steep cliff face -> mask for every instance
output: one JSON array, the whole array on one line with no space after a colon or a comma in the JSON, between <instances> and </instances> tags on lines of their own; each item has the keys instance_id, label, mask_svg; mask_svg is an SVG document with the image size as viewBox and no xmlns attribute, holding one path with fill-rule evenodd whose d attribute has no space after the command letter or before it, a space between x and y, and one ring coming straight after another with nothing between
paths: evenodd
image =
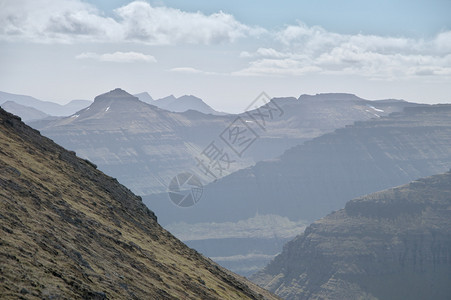
<instances>
[{"instance_id":1,"label":"steep cliff face","mask_svg":"<svg viewBox=\"0 0 451 300\"><path fill-rule=\"evenodd\" d=\"M148 299L259 299L275 297L245 280L216 265L182 243L160 227L154 214L144 205L139 197L110 177L97 170L94 164L77 157L22 123L20 119L0 109L0 294L2 299Z\"/></svg>"},{"instance_id":2,"label":"steep cliff face","mask_svg":"<svg viewBox=\"0 0 451 300\"><path fill-rule=\"evenodd\" d=\"M188 221L226 221L244 219L255 215L257 211L261 214L275 214L288 217L292 220L302 219L312 221L334 210L340 209L349 199L406 183L414 179L448 171L451 163L451 105L438 105L434 106L408 109L403 113L379 119L361 122L314 139L287 151L277 159L257 163L255 166L241 170L205 186L205 201L199 202L195 210L180 212L170 208L164 210L157 207L161 202L155 201L155 207L150 199L148 204L161 214L161 219L171 218Z\"/></svg>"},{"instance_id":3,"label":"steep cliff face","mask_svg":"<svg viewBox=\"0 0 451 300\"><path fill-rule=\"evenodd\" d=\"M285 245L283 252L278 256L262 271L253 276L253 281L286 299L451 299L451 172L444 174L418 180L406 185L362 197L348 202L345 208L333 213L309 226L304 233Z\"/></svg>"}]
</instances>

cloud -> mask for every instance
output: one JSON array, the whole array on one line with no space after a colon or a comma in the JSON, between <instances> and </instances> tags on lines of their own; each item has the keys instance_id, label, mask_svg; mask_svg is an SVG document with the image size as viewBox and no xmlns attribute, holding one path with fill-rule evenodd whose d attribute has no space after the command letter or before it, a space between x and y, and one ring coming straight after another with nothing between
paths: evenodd
<instances>
[{"instance_id":1,"label":"cloud","mask_svg":"<svg viewBox=\"0 0 451 300\"><path fill-rule=\"evenodd\" d=\"M173 68L168 71L179 73L188 74L199 74L210 75L217 74L213 72L209 72L205 71L190 67L176 67L178 68Z\"/></svg>"},{"instance_id":2,"label":"cloud","mask_svg":"<svg viewBox=\"0 0 451 300\"><path fill-rule=\"evenodd\" d=\"M278 42L274 48L259 48L253 52L244 51L239 56L250 61L248 67L233 73L233 75L244 76L283 76L304 75L316 73L321 74L354 75L380 79L406 78L414 76L451 76L451 31L443 32L428 40L399 37L389 37L363 34L349 35L330 32L318 26L309 27L304 24L300 23L296 25L290 25L277 32L272 32L273 39Z\"/></svg>"},{"instance_id":3,"label":"cloud","mask_svg":"<svg viewBox=\"0 0 451 300\"><path fill-rule=\"evenodd\" d=\"M136 1L115 10L117 14L121 19L124 31L124 36L125 40L141 41L152 44L160 44L188 43L215 44L225 42L232 42L238 39L251 35L256 35L261 34L265 30L247 26L237 21L232 15L220 12L209 15L205 15L199 12L193 13L184 12L178 9L163 7L153 7L147 3Z\"/></svg>"},{"instance_id":4,"label":"cloud","mask_svg":"<svg viewBox=\"0 0 451 300\"><path fill-rule=\"evenodd\" d=\"M93 59L106 62L130 63L137 62L141 62L152 63L156 62L156 58L151 55L147 55L142 53L134 52L119 52L100 54L95 53L91 52L85 52L76 56L77 59Z\"/></svg>"},{"instance_id":5,"label":"cloud","mask_svg":"<svg viewBox=\"0 0 451 300\"><path fill-rule=\"evenodd\" d=\"M16 1L9 1L7 5L3 5L0 11L0 38L4 40L13 41L27 41L43 43L55 42L64 43L92 41L96 39L100 41L105 40L105 37L111 38L115 37L117 38L120 31L119 24L112 18L105 17L92 5L76 0L38 0L34 1L24 0L18 0Z\"/></svg>"},{"instance_id":6,"label":"cloud","mask_svg":"<svg viewBox=\"0 0 451 300\"><path fill-rule=\"evenodd\" d=\"M191 44L213 44L233 42L241 38L262 34L266 30L256 27L248 26L237 21L232 15L221 12L206 15L200 12L187 12L172 8L161 6L153 6L146 2L140 1L135 1L114 10L114 17L107 17L92 5L76 0L18 0L9 2L0 12L0 39L11 41L19 40L43 43L107 42L121 42L125 41L156 45Z\"/></svg>"}]
</instances>

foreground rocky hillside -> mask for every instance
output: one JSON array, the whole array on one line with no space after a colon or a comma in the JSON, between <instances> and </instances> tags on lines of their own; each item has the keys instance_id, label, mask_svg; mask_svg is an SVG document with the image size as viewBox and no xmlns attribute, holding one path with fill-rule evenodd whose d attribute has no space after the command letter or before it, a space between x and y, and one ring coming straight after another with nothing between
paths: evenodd
<instances>
[{"instance_id":1,"label":"foreground rocky hillside","mask_svg":"<svg viewBox=\"0 0 451 300\"><path fill-rule=\"evenodd\" d=\"M347 203L345 208L333 213L309 226L304 233L285 245L284 250L262 271L252 277L255 282L286 299L451 299L451 172L414 181L409 184L356 199Z\"/></svg>"},{"instance_id":2,"label":"foreground rocky hillside","mask_svg":"<svg viewBox=\"0 0 451 300\"><path fill-rule=\"evenodd\" d=\"M179 241L159 225L155 216L137 197L114 179L103 174L90 162L80 159L24 124L16 117L0 109L0 294L2 299L210 299L274 299L275 297L242 278L216 265Z\"/></svg>"}]
</instances>

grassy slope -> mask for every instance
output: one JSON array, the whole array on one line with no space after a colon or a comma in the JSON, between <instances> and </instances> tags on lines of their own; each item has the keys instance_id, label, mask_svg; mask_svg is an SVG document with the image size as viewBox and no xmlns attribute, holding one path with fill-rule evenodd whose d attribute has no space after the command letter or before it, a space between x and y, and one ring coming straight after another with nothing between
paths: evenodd
<instances>
[{"instance_id":1,"label":"grassy slope","mask_svg":"<svg viewBox=\"0 0 451 300\"><path fill-rule=\"evenodd\" d=\"M181 299L234 299L261 298L260 293L271 299L269 294L233 274L226 272L183 244L159 226L152 212L143 205L140 199L116 181L97 170L90 164L78 158L26 126L18 120L0 109L0 294L3 299L16 298L20 295L26 298L33 298L152 299L174 298Z\"/></svg>"}]
</instances>

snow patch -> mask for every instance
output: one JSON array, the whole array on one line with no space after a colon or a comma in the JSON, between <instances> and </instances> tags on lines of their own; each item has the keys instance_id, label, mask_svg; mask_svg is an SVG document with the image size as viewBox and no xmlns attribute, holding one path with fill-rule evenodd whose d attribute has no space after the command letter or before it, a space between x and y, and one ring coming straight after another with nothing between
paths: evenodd
<instances>
[{"instance_id":1,"label":"snow patch","mask_svg":"<svg viewBox=\"0 0 451 300\"><path fill-rule=\"evenodd\" d=\"M72 116L70 117L72 118L78 118L80 116L77 114Z\"/></svg>"},{"instance_id":2,"label":"snow patch","mask_svg":"<svg viewBox=\"0 0 451 300\"><path fill-rule=\"evenodd\" d=\"M370 108L378 112L384 112L384 110L373 107L375 106L368 105Z\"/></svg>"},{"instance_id":3,"label":"snow patch","mask_svg":"<svg viewBox=\"0 0 451 300\"><path fill-rule=\"evenodd\" d=\"M107 112L110 108L110 106L106 108L105 112Z\"/></svg>"}]
</instances>

